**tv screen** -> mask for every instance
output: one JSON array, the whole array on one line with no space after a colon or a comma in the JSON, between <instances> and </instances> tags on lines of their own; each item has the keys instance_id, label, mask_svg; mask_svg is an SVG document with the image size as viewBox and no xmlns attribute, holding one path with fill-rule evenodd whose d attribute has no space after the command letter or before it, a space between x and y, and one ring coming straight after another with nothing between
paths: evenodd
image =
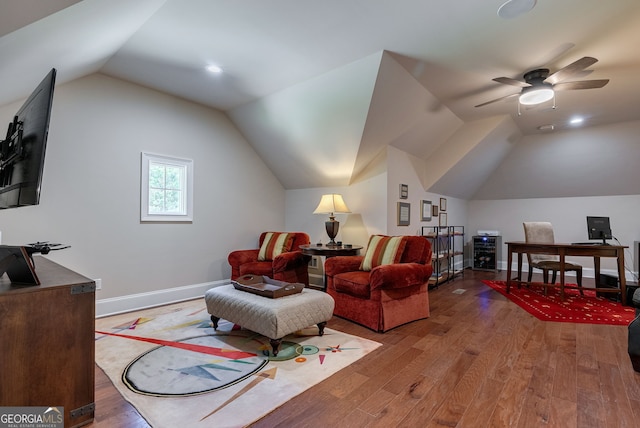
<instances>
[{"instance_id":1,"label":"tv screen","mask_svg":"<svg viewBox=\"0 0 640 428\"><path fill-rule=\"evenodd\" d=\"M56 74L56 69L52 69L27 99L9 124L6 137L0 144L0 209L10 208L31 205L37 205L39 202L46 147Z\"/></svg>"},{"instance_id":2,"label":"tv screen","mask_svg":"<svg viewBox=\"0 0 640 428\"><path fill-rule=\"evenodd\" d=\"M607 239L612 239L612 234L610 225L610 221L609 217L604 217L588 216L587 218L588 236L590 240L602 240L605 244Z\"/></svg>"}]
</instances>

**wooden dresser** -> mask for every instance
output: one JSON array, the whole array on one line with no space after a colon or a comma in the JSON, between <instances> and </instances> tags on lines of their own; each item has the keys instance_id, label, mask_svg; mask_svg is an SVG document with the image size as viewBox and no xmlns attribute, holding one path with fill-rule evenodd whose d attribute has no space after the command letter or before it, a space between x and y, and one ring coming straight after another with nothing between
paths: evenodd
<instances>
[{"instance_id":1,"label":"wooden dresser","mask_svg":"<svg viewBox=\"0 0 640 428\"><path fill-rule=\"evenodd\" d=\"M34 257L36 272L41 282L39 286L12 286L6 274L0 278L0 406L64 406L64 427L76 427L90 423L94 417L94 372L95 282L43 257Z\"/></svg>"}]
</instances>

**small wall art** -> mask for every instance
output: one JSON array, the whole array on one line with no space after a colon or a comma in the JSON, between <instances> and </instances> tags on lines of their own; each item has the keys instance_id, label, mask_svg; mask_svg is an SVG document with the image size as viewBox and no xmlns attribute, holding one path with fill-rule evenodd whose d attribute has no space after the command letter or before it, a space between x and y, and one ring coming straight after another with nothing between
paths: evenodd
<instances>
[{"instance_id":1,"label":"small wall art","mask_svg":"<svg viewBox=\"0 0 640 428\"><path fill-rule=\"evenodd\" d=\"M447 227L447 213L440 212L439 217L439 227Z\"/></svg>"},{"instance_id":2,"label":"small wall art","mask_svg":"<svg viewBox=\"0 0 640 428\"><path fill-rule=\"evenodd\" d=\"M421 221L431 221L432 217L432 202L427 200L422 200L421 203Z\"/></svg>"},{"instance_id":3,"label":"small wall art","mask_svg":"<svg viewBox=\"0 0 640 428\"><path fill-rule=\"evenodd\" d=\"M406 184L400 184L400 199L407 199L408 197L408 185Z\"/></svg>"},{"instance_id":4,"label":"small wall art","mask_svg":"<svg viewBox=\"0 0 640 428\"><path fill-rule=\"evenodd\" d=\"M398 202L397 223L398 226L410 226L410 203L402 202Z\"/></svg>"},{"instance_id":5,"label":"small wall art","mask_svg":"<svg viewBox=\"0 0 640 428\"><path fill-rule=\"evenodd\" d=\"M447 202L446 198L440 198L440 211L446 211L447 209Z\"/></svg>"}]
</instances>

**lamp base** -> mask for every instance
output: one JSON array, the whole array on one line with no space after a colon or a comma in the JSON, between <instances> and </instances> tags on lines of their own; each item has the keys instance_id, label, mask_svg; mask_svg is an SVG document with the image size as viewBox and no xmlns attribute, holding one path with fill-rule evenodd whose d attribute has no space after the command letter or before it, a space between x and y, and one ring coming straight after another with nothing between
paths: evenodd
<instances>
[{"instance_id":1,"label":"lamp base","mask_svg":"<svg viewBox=\"0 0 640 428\"><path fill-rule=\"evenodd\" d=\"M335 241L334 239L337 235L339 228L339 222L335 220L330 220L326 222L325 223L325 228L328 235L330 239L329 243L326 245L329 247L337 247L338 245Z\"/></svg>"}]
</instances>

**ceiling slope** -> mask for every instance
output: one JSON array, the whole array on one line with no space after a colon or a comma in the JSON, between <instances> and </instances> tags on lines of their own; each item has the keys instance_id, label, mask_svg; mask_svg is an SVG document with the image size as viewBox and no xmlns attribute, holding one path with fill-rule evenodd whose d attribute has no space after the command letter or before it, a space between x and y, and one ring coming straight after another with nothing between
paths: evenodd
<instances>
[{"instance_id":1,"label":"ceiling slope","mask_svg":"<svg viewBox=\"0 0 640 428\"><path fill-rule=\"evenodd\" d=\"M501 116L467 123L462 127L425 162L424 187L431 192L456 197L462 199L471 199L482 185L492 173L502 162L522 136L519 130L510 117Z\"/></svg>"},{"instance_id":2,"label":"ceiling slope","mask_svg":"<svg viewBox=\"0 0 640 428\"><path fill-rule=\"evenodd\" d=\"M424 160L462 125L462 121L443 105L399 63L390 53L385 51L382 56L375 87L353 173L354 180L361 173L380 151L388 145L391 145Z\"/></svg>"},{"instance_id":3,"label":"ceiling slope","mask_svg":"<svg viewBox=\"0 0 640 428\"><path fill-rule=\"evenodd\" d=\"M482 200L602 196L623 195L637 195L640 179L638 134L640 136L640 120L618 124L606 125L556 133L553 140L540 135L527 135L516 143L503 161L482 184L473 198Z\"/></svg>"},{"instance_id":4,"label":"ceiling slope","mask_svg":"<svg viewBox=\"0 0 640 428\"><path fill-rule=\"evenodd\" d=\"M43 2L42 0L22 0L18 1L4 0L0 3L2 11L0 15L0 37L48 16L76 3L81 0L48 0Z\"/></svg>"},{"instance_id":5,"label":"ceiling slope","mask_svg":"<svg viewBox=\"0 0 640 428\"><path fill-rule=\"evenodd\" d=\"M84 0L12 32L0 38L0 56L3 60L0 70L0 106L26 97L48 72L53 68L57 69L56 85L62 84L99 71L109 58L123 46L127 41L167 0L137 0L133 2L126 0Z\"/></svg>"},{"instance_id":6,"label":"ceiling slope","mask_svg":"<svg viewBox=\"0 0 640 428\"><path fill-rule=\"evenodd\" d=\"M371 162L390 144L421 159L426 159L452 135L463 123L441 103L387 52L381 52L354 63L230 111L230 117L287 189L313 187L343 186L354 183Z\"/></svg>"},{"instance_id":7,"label":"ceiling slope","mask_svg":"<svg viewBox=\"0 0 640 428\"><path fill-rule=\"evenodd\" d=\"M502 1L459 0L454 2L359 0L244 0L238 3L225 0L1 0L0 36L0 106L24 98L52 67L58 68L58 85L97 71L230 113L250 142L287 189L346 185L371 172L374 160L386 144L423 159L440 158L440 151L450 149L461 122L470 123L508 115L523 135L540 135L540 141L563 140L569 118L578 113L585 118L585 126L601 126L640 120L638 74L640 70L640 56L635 53L640 42L640 2L636 0L539 0L531 11L514 19L501 19L496 12ZM558 92L556 109L549 103L518 111L516 97L479 108L474 105L518 91L491 80L499 76L520 80L524 72L541 67L557 70L587 55L600 60L576 79L611 79L606 88ZM596 183L557 180L544 193L530 182L519 182L493 174L477 195L501 197L547 194L580 195L606 191L626 192L618 178ZM425 180L425 187L466 195L478 186L477 178L495 170L495 154L490 149L486 161L470 163L468 155L454 155L444 163L462 175L444 172L440 164L428 170L438 174ZM473 152L489 145L475 134L466 143ZM204 72L204 65L215 62L226 71L216 77ZM615 160L622 165L638 157L622 147L625 158ZM526 165L504 164L500 171L526 169ZM510 154L504 162L528 161ZM486 164L484 172L472 171ZM470 177L464 186L461 177Z\"/></svg>"},{"instance_id":8,"label":"ceiling slope","mask_svg":"<svg viewBox=\"0 0 640 428\"><path fill-rule=\"evenodd\" d=\"M374 89L375 80L379 69L381 53L377 53L322 75L229 111L229 116L286 189L339 186L348 185L352 175Z\"/></svg>"}]
</instances>

